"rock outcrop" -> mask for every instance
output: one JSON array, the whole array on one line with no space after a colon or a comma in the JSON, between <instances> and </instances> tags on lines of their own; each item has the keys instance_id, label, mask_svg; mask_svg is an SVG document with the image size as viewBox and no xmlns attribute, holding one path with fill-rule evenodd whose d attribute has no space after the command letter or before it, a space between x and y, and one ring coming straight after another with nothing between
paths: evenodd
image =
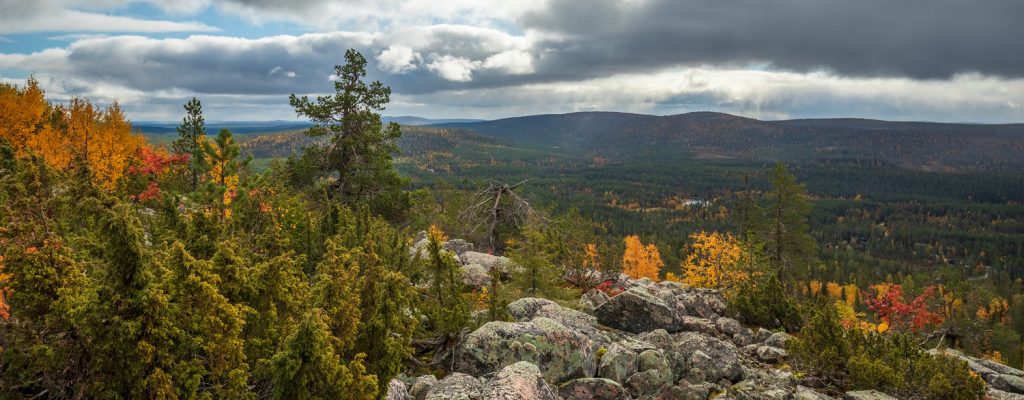
<instances>
[{"instance_id":1,"label":"rock outcrop","mask_svg":"<svg viewBox=\"0 0 1024 400\"><path fill-rule=\"evenodd\" d=\"M726 316L725 303L718 291L692 288L682 284L621 277L615 285L626 290L612 296L595 289L580 298L581 311L541 298L522 298L506 306L512 321L488 322L464 336L454 354L454 372L440 381L429 375L390 382L388 399L696 399L774 399L819 400L835 398L801 385L787 364L790 335L747 326ZM987 382L989 399L1024 399L1024 371L950 350L933 354L959 358ZM482 270L510 268L509 260L469 250L462 244L449 246L458 253L465 271L477 274L467 279L477 285L484 283ZM894 398L876 390L846 392L838 398L861 400L888 400Z\"/></svg>"},{"instance_id":2,"label":"rock outcrop","mask_svg":"<svg viewBox=\"0 0 1024 400\"><path fill-rule=\"evenodd\" d=\"M482 375L499 371L503 368L519 361L529 361L538 366L547 380L554 382L562 382L576 378L593 377L596 369L596 363L594 343L582 333L575 331L552 319L543 317L536 317L526 322L489 322L467 336L462 342L456 352L455 370L472 375Z\"/></svg>"}]
</instances>

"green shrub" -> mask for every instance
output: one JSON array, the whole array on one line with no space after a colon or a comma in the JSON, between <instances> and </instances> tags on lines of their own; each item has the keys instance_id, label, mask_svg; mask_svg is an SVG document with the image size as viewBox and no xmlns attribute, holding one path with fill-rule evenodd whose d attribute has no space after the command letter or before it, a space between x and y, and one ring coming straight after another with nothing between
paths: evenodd
<instances>
[{"instance_id":1,"label":"green shrub","mask_svg":"<svg viewBox=\"0 0 1024 400\"><path fill-rule=\"evenodd\" d=\"M917 344L915 338L908 334L885 335L856 329L848 330L842 327L837 313L833 305L825 303L813 308L797 340L792 343L790 350L796 366L806 372L818 382L822 382L838 391L876 389L900 398L917 398L959 400L982 399L985 393L985 383L968 369L965 362L951 357L935 356L923 351Z\"/></svg>"},{"instance_id":2,"label":"green shrub","mask_svg":"<svg viewBox=\"0 0 1024 400\"><path fill-rule=\"evenodd\" d=\"M774 274L768 274L767 278L753 279L745 281L737 285L728 296L729 309L736 313L737 319L747 324L759 326L771 329L784 329L788 331L798 330L802 321L795 301L786 292L782 284Z\"/></svg>"}]
</instances>

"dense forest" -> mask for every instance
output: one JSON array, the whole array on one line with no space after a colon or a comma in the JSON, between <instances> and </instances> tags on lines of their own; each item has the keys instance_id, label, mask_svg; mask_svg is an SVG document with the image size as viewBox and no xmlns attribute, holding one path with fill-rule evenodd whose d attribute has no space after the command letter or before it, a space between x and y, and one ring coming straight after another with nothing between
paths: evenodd
<instances>
[{"instance_id":1,"label":"dense forest","mask_svg":"<svg viewBox=\"0 0 1024 400\"><path fill-rule=\"evenodd\" d=\"M732 121L727 131L689 121L719 135L696 151L659 150L667 141L637 121L599 122L605 129L626 128L614 136L575 136L587 146L516 138L475 127L403 127L380 119L391 92L380 82L365 82L366 59L352 49L336 69L335 94L314 98L291 96L287 101L311 126L303 131L237 136L227 129L207 133L200 99L189 100L172 143L156 143L135 132L117 103L104 107L79 98L66 104L50 103L36 81L0 87L0 398L382 398L398 374L448 374L453 350L466 333L489 321L509 320L504 306L521 297L544 297L575 308L585 293L619 294L618 276L722 290L734 315L743 323L796 334L792 365L804 384L830 391L864 388L936 398L983 398L984 382L963 363L925 353L926 348L958 348L981 358L1021 367L1024 324L1024 181L1015 160L998 156L1021 150L1013 127L978 128L999 139L986 163L968 162L974 153L941 154L938 170L926 159L903 159L920 167L896 164L892 154L869 158L864 147L851 147L852 157L791 157L757 153L755 144L715 158L755 125L768 142L774 130L795 130L814 138L821 129L835 134L809 146L843 147L833 141L847 133L823 123ZM472 286L447 244L462 238L493 254L507 256L517 267L509 271L489 270L489 285ZM894 140L927 141L918 131Z\"/></svg>"}]
</instances>

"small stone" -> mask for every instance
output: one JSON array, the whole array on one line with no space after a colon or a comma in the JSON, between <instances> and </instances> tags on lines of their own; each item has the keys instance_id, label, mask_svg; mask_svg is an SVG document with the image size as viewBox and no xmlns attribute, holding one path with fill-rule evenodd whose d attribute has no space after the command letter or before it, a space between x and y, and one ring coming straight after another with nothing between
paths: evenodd
<instances>
[{"instance_id":1,"label":"small stone","mask_svg":"<svg viewBox=\"0 0 1024 400\"><path fill-rule=\"evenodd\" d=\"M756 353L758 359L763 362L770 363L777 363L785 359L788 355L786 351L780 348L769 346L761 346L757 348Z\"/></svg>"},{"instance_id":2,"label":"small stone","mask_svg":"<svg viewBox=\"0 0 1024 400\"><path fill-rule=\"evenodd\" d=\"M625 389L617 382L603 378L580 378L568 382L562 385L559 390L559 394L567 400L582 400L586 399L603 400L614 400L624 398L626 394Z\"/></svg>"},{"instance_id":3,"label":"small stone","mask_svg":"<svg viewBox=\"0 0 1024 400\"><path fill-rule=\"evenodd\" d=\"M854 391L846 392L844 398L846 400L898 400L896 398L879 391L875 390L865 390L863 391Z\"/></svg>"},{"instance_id":4,"label":"small stone","mask_svg":"<svg viewBox=\"0 0 1024 400\"><path fill-rule=\"evenodd\" d=\"M446 377L433 386L428 392L425 398L427 400L473 400L482 399L481 394L482 384L478 379L472 376L461 373L455 372Z\"/></svg>"},{"instance_id":5,"label":"small stone","mask_svg":"<svg viewBox=\"0 0 1024 400\"><path fill-rule=\"evenodd\" d=\"M397 379L392 379L389 383L385 400L407 400L412 399L408 392L405 384L401 380Z\"/></svg>"},{"instance_id":6,"label":"small stone","mask_svg":"<svg viewBox=\"0 0 1024 400\"><path fill-rule=\"evenodd\" d=\"M415 400L423 400L426 396L428 392L438 381L433 375L424 375L417 378L415 382L410 389L410 393Z\"/></svg>"},{"instance_id":7,"label":"small stone","mask_svg":"<svg viewBox=\"0 0 1024 400\"><path fill-rule=\"evenodd\" d=\"M788 343L792 338L792 336L786 333L782 332L777 332L772 334L769 338L764 341L765 345L782 349L787 349Z\"/></svg>"}]
</instances>

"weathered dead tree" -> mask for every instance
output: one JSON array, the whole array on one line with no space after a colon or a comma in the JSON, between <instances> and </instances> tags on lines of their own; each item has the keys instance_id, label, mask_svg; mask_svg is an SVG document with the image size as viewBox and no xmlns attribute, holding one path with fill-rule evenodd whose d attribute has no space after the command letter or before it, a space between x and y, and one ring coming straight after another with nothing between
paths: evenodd
<instances>
[{"instance_id":1,"label":"weathered dead tree","mask_svg":"<svg viewBox=\"0 0 1024 400\"><path fill-rule=\"evenodd\" d=\"M461 213L459 218L462 223L473 227L469 230L474 233L482 228L486 229L486 240L491 253L496 253L504 247L500 236L502 227L519 229L530 219L537 215L529 203L514 191L530 180L524 180L514 185L510 185L494 180L489 180L487 187L477 192L473 197L471 205Z\"/></svg>"}]
</instances>

